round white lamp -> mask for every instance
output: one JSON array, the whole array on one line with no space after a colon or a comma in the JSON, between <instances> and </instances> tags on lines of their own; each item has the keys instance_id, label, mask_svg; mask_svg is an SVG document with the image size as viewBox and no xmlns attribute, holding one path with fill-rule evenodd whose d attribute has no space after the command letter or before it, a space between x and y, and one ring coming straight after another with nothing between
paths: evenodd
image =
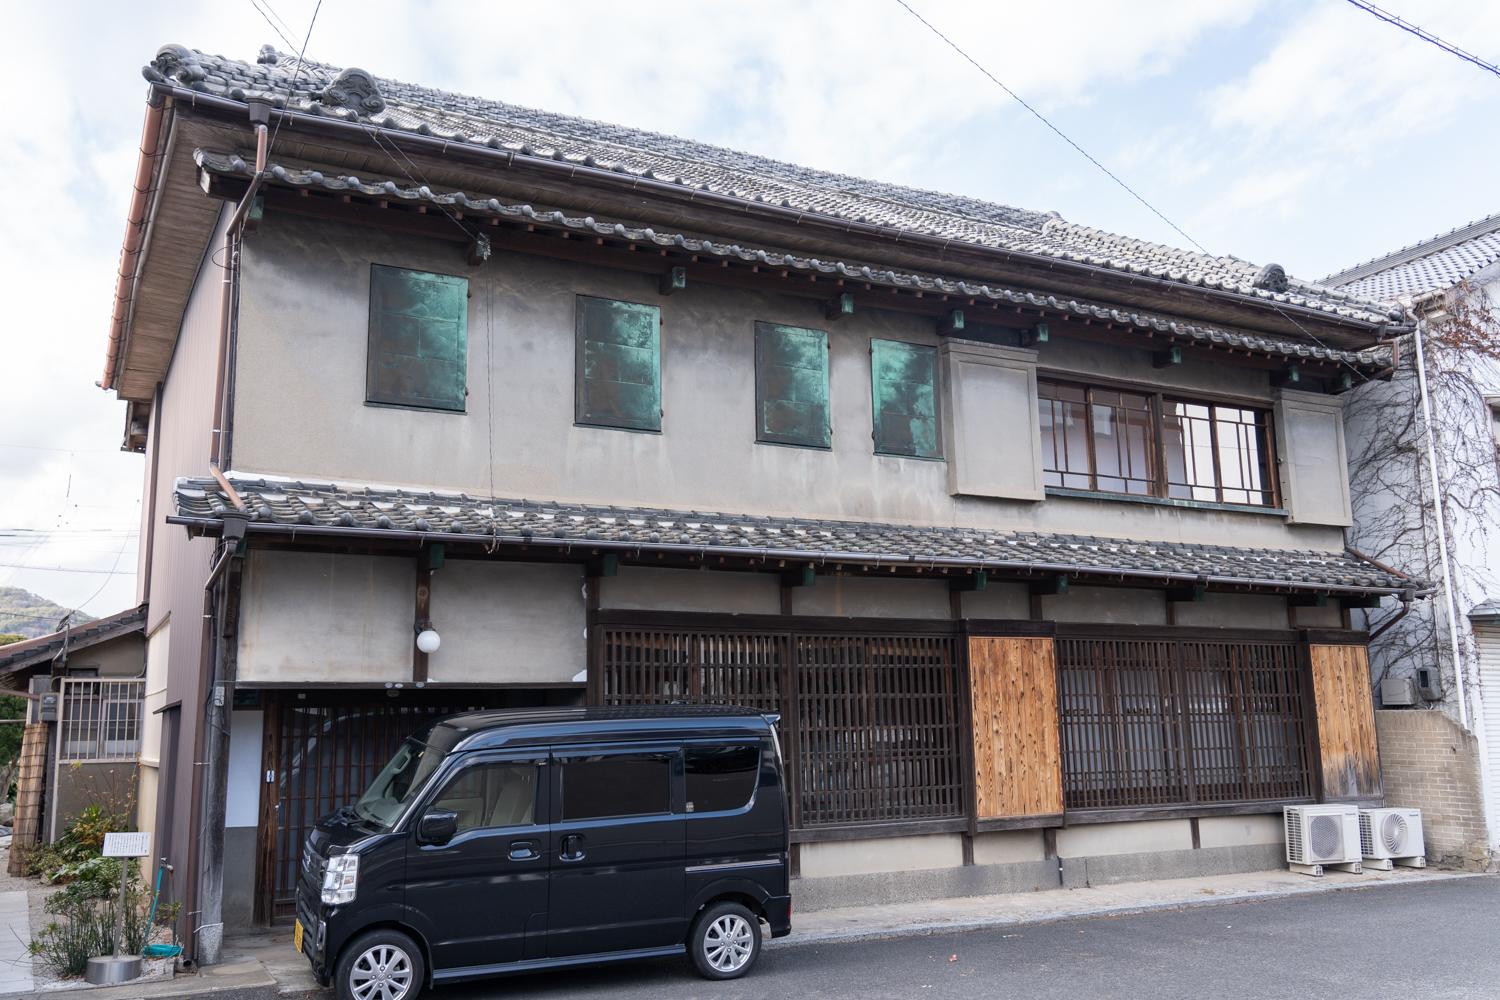
<instances>
[{"instance_id":1,"label":"round white lamp","mask_svg":"<svg viewBox=\"0 0 1500 1000\"><path fill-rule=\"evenodd\" d=\"M418 650L425 654L435 653L441 646L441 637L437 631L429 627L419 632L416 638L416 645Z\"/></svg>"}]
</instances>

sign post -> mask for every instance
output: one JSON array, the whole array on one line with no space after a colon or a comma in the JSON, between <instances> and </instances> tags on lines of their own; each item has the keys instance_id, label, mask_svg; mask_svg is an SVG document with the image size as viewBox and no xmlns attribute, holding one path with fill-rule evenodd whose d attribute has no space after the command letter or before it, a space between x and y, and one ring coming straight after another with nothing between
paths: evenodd
<instances>
[{"instance_id":1,"label":"sign post","mask_svg":"<svg viewBox=\"0 0 1500 1000\"><path fill-rule=\"evenodd\" d=\"M141 973L141 959L139 955L122 955L125 914L127 903L129 859L149 857L151 849L151 834L147 832L106 833L103 848L103 856L121 859L121 880L114 940L114 954L107 956L90 957L87 962L85 979L88 983L97 985L122 983L138 978Z\"/></svg>"}]
</instances>

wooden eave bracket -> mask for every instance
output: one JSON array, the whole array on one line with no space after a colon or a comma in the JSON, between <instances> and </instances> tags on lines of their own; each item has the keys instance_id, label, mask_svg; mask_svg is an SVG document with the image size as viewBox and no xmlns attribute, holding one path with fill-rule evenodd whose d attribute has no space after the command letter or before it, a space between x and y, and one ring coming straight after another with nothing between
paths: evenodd
<instances>
[{"instance_id":1,"label":"wooden eave bracket","mask_svg":"<svg viewBox=\"0 0 1500 1000\"><path fill-rule=\"evenodd\" d=\"M825 318L830 321L835 321L854 314L854 298L852 293L845 292L828 301L825 305Z\"/></svg>"},{"instance_id":2,"label":"wooden eave bracket","mask_svg":"<svg viewBox=\"0 0 1500 1000\"><path fill-rule=\"evenodd\" d=\"M1034 596L1065 595L1069 590L1069 577L1065 574L1057 574L1057 575L1038 580L1031 581L1028 586L1030 594Z\"/></svg>"},{"instance_id":3,"label":"wooden eave bracket","mask_svg":"<svg viewBox=\"0 0 1500 1000\"><path fill-rule=\"evenodd\" d=\"M1038 322L1029 329L1021 334L1020 341L1022 347L1032 347L1049 342L1050 334L1047 322Z\"/></svg>"},{"instance_id":4,"label":"wooden eave bracket","mask_svg":"<svg viewBox=\"0 0 1500 1000\"><path fill-rule=\"evenodd\" d=\"M1191 603L1199 603L1205 599L1207 588L1206 582L1199 582L1189 586L1168 588L1167 597L1168 602Z\"/></svg>"},{"instance_id":5,"label":"wooden eave bracket","mask_svg":"<svg viewBox=\"0 0 1500 1000\"><path fill-rule=\"evenodd\" d=\"M1159 369L1182 364L1183 354L1181 346L1173 345L1165 349L1154 352L1152 356L1153 367Z\"/></svg>"},{"instance_id":6,"label":"wooden eave bracket","mask_svg":"<svg viewBox=\"0 0 1500 1000\"><path fill-rule=\"evenodd\" d=\"M658 281L658 293L664 296L671 295L686 288L687 282L687 272L684 266L674 266L665 274L661 275Z\"/></svg>"},{"instance_id":7,"label":"wooden eave bracket","mask_svg":"<svg viewBox=\"0 0 1500 1000\"><path fill-rule=\"evenodd\" d=\"M965 328L965 315L962 309L953 309L938 322L937 329L938 334L946 336L962 334Z\"/></svg>"},{"instance_id":8,"label":"wooden eave bracket","mask_svg":"<svg viewBox=\"0 0 1500 1000\"><path fill-rule=\"evenodd\" d=\"M781 587L808 587L815 586L817 576L815 567L809 564L804 566L785 569L780 574Z\"/></svg>"},{"instance_id":9,"label":"wooden eave bracket","mask_svg":"<svg viewBox=\"0 0 1500 1000\"><path fill-rule=\"evenodd\" d=\"M988 578L988 572L981 569L971 574L950 579L949 583L951 592L972 592L983 591L987 588Z\"/></svg>"}]
</instances>

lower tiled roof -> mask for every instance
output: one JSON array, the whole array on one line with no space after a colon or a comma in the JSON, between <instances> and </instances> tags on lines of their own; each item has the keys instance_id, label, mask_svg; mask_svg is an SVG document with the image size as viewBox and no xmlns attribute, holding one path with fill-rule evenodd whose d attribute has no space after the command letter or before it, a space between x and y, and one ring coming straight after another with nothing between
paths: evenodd
<instances>
[{"instance_id":1,"label":"lower tiled roof","mask_svg":"<svg viewBox=\"0 0 1500 1000\"><path fill-rule=\"evenodd\" d=\"M591 547L618 552L703 552L812 562L978 568L1004 572L1061 573L1182 584L1190 582L1331 592L1392 593L1415 588L1418 582L1387 570L1347 550L1291 550L1107 538L1091 536L703 512L476 497L464 494L300 481L235 478L231 482L255 531L353 533L429 534L434 541L482 541L493 544ZM177 522L214 523L236 507L222 486L214 479L179 479L174 490Z\"/></svg>"},{"instance_id":2,"label":"lower tiled roof","mask_svg":"<svg viewBox=\"0 0 1500 1000\"><path fill-rule=\"evenodd\" d=\"M144 632L148 606L143 604L108 616L45 635L0 647L0 677L28 667L48 662L63 649L65 641L70 652L79 651L132 632Z\"/></svg>"}]
</instances>

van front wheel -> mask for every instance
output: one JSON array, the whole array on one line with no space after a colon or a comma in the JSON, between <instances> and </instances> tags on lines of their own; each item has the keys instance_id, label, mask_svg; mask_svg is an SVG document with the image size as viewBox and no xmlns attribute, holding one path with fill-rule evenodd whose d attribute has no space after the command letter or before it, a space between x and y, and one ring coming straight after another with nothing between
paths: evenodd
<instances>
[{"instance_id":1,"label":"van front wheel","mask_svg":"<svg viewBox=\"0 0 1500 1000\"><path fill-rule=\"evenodd\" d=\"M381 929L359 936L345 948L336 966L334 983L338 1000L417 1000L425 981L425 971L421 952L411 938L398 931Z\"/></svg>"},{"instance_id":2,"label":"van front wheel","mask_svg":"<svg viewBox=\"0 0 1500 1000\"><path fill-rule=\"evenodd\" d=\"M707 907L696 920L689 941L689 950L696 969L704 977L713 980L726 980L743 976L757 960L761 946L761 932L758 918L740 903L722 902Z\"/></svg>"}]
</instances>

